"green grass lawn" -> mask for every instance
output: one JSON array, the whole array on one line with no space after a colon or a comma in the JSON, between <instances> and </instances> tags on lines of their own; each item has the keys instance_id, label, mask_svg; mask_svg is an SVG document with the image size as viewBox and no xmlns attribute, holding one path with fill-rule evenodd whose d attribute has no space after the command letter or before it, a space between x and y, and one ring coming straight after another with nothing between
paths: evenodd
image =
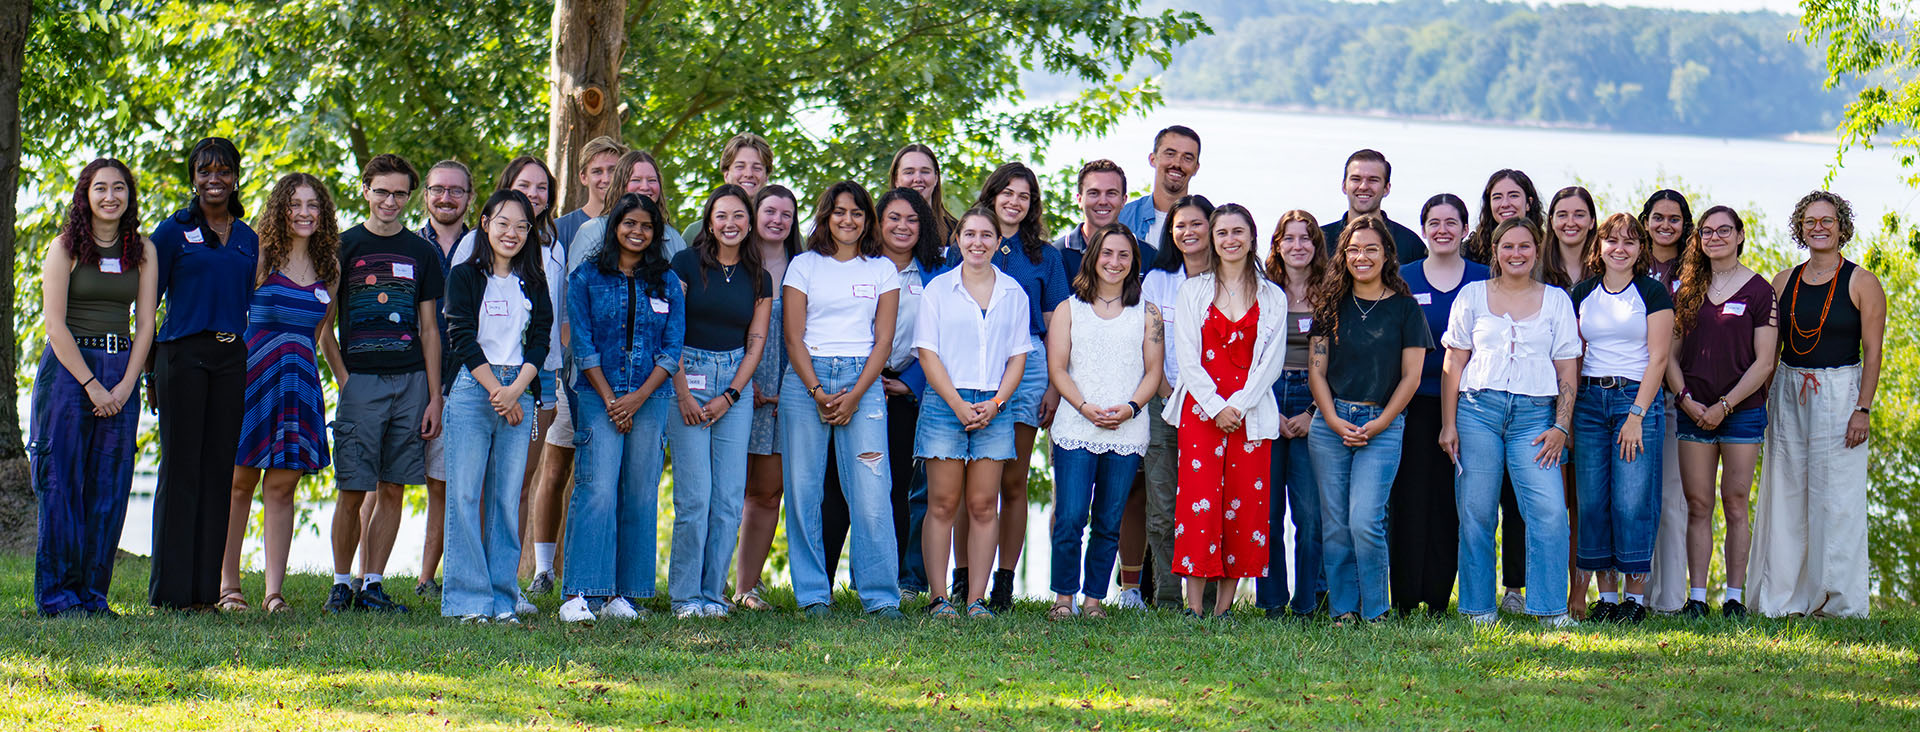
<instances>
[{"instance_id":1,"label":"green grass lawn","mask_svg":"<svg viewBox=\"0 0 1920 732\"><path fill-rule=\"evenodd\" d=\"M0 675L5 676L0 728L42 730L328 730L730 728L763 729L1567 729L1920 729L1920 612L1893 609L1860 621L1649 622L1645 625L1544 632L1531 620L1513 618L1489 630L1461 621L1409 620L1358 628L1266 620L1247 609L1232 622L1191 622L1168 613L1118 614L1105 622L1048 623L1036 603L995 621L866 620L844 596L834 618L810 622L791 612L678 622L659 611L633 624L563 625L551 617L558 598L540 598L543 613L522 627L460 626L437 616L437 606L396 592L417 607L411 616L320 616L326 578L304 574L289 581L294 616L153 614L144 607L146 561L122 561L114 587L119 620L44 620L31 614L31 558L0 556ZM250 576L248 598L258 603L259 577Z\"/></svg>"}]
</instances>

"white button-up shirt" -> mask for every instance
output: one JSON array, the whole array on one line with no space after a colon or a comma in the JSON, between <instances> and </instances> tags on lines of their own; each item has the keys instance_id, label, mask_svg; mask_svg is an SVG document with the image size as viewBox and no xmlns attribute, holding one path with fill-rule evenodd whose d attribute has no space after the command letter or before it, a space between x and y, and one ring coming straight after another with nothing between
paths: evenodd
<instances>
[{"instance_id":1,"label":"white button-up shirt","mask_svg":"<svg viewBox=\"0 0 1920 732\"><path fill-rule=\"evenodd\" d=\"M997 391L1011 356L1030 352L1028 298L1016 280L996 268L994 288L984 311L963 284L962 268L955 268L935 277L921 294L914 330L914 346L937 356L955 389Z\"/></svg>"},{"instance_id":2,"label":"white button-up shirt","mask_svg":"<svg viewBox=\"0 0 1920 732\"><path fill-rule=\"evenodd\" d=\"M1460 382L1460 390L1495 390L1524 396L1557 397L1555 361L1581 357L1583 348L1570 297L1558 287L1545 287L1539 312L1522 320L1491 313L1487 303L1487 280L1466 283L1451 308L1448 326L1441 343L1448 348L1472 351Z\"/></svg>"}]
</instances>

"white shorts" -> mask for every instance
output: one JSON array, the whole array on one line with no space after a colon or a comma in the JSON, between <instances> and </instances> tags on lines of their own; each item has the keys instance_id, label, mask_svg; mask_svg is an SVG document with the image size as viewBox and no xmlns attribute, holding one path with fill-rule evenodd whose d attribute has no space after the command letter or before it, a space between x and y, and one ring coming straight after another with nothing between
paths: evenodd
<instances>
[{"instance_id":1,"label":"white shorts","mask_svg":"<svg viewBox=\"0 0 1920 732\"><path fill-rule=\"evenodd\" d=\"M567 389L556 389L555 406L556 414L544 437L547 444L570 449L574 447L574 432L571 407Z\"/></svg>"},{"instance_id":2,"label":"white shorts","mask_svg":"<svg viewBox=\"0 0 1920 732\"><path fill-rule=\"evenodd\" d=\"M444 434L425 442L426 464L426 472L429 479L444 482L446 478L444 447Z\"/></svg>"}]
</instances>

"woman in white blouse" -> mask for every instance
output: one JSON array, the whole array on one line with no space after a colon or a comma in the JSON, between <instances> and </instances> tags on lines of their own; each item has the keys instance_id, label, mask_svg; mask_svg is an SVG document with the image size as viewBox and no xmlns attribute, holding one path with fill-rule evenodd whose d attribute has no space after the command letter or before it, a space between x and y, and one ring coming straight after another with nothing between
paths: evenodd
<instances>
[{"instance_id":1,"label":"woman in white blouse","mask_svg":"<svg viewBox=\"0 0 1920 732\"><path fill-rule=\"evenodd\" d=\"M1526 612L1554 628L1576 623L1567 614L1567 574L1558 558L1568 556L1570 537L1560 468L1572 413L1582 346L1571 301L1564 290L1543 285L1531 277L1543 236L1538 226L1521 216L1503 222L1493 231L1491 257L1495 278L1465 285L1452 308L1443 344L1448 350L1443 372L1440 444L1454 459L1459 473L1456 491L1459 520L1460 611L1478 624L1496 621L1494 535L1502 474L1510 474L1527 526L1527 577Z\"/></svg>"}]
</instances>

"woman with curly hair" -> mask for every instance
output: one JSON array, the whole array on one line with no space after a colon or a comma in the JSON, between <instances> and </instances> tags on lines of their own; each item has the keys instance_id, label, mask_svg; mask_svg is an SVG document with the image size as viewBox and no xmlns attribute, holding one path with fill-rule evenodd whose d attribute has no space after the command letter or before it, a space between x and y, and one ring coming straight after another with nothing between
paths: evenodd
<instances>
[{"instance_id":1,"label":"woman with curly hair","mask_svg":"<svg viewBox=\"0 0 1920 732\"><path fill-rule=\"evenodd\" d=\"M1855 232L1850 204L1831 192L1815 191L1798 201L1791 220L1794 241L1810 252L1808 261L1778 274L1774 280L1783 345L1769 396L1772 411L1766 439L1749 579L1754 588L1753 609L1766 616L1865 617L1869 612L1867 478L1872 407L1880 372L1887 311L1886 295L1877 277L1841 254Z\"/></svg>"},{"instance_id":2,"label":"woman with curly hair","mask_svg":"<svg viewBox=\"0 0 1920 732\"><path fill-rule=\"evenodd\" d=\"M124 522L135 457L138 426L138 377L153 339L158 275L152 243L139 234L138 191L130 170L118 160L101 157L80 171L60 236L42 264L43 309L47 340L33 389L29 450L35 493L40 500L34 596L38 612L43 616L114 615L107 602L114 556ZM128 338L130 312L136 325Z\"/></svg>"},{"instance_id":3,"label":"woman with curly hair","mask_svg":"<svg viewBox=\"0 0 1920 732\"><path fill-rule=\"evenodd\" d=\"M1434 345L1422 311L1400 275L1391 229L1381 217L1365 216L1351 221L1343 231L1325 276L1314 293L1309 382L1317 410L1308 439L1321 496L1322 536L1328 586L1329 611L1337 623L1383 620L1389 610L1387 520L1388 495L1400 462L1406 408L1418 388L1426 353Z\"/></svg>"},{"instance_id":4,"label":"woman with curly hair","mask_svg":"<svg viewBox=\"0 0 1920 732\"><path fill-rule=\"evenodd\" d=\"M245 338L248 350L245 412L232 483L219 605L223 610L247 610L241 587L240 557L255 490L264 477L265 594L262 607L270 613L291 609L281 594L293 529L294 493L300 478L330 465L324 403L315 350L321 324L330 310L339 280L339 232L333 203L326 185L308 173L293 173L277 182L256 221L261 243Z\"/></svg>"},{"instance_id":5,"label":"woman with curly hair","mask_svg":"<svg viewBox=\"0 0 1920 732\"><path fill-rule=\"evenodd\" d=\"M1256 603L1271 619L1285 615L1290 605L1294 615L1303 616L1312 613L1327 590L1322 558L1319 493L1309 452L1308 435L1313 416L1313 397L1308 384L1308 359L1310 331L1314 321L1313 294L1326 275L1325 233L1311 214L1301 209L1284 213L1275 228L1265 269L1266 277L1288 294L1288 311L1284 325L1287 347L1281 374L1272 387L1281 413L1280 436L1273 445L1270 478L1276 494L1269 506L1270 536L1280 536L1287 511L1291 511L1294 530L1293 589L1289 591L1285 541L1269 542L1269 576L1256 579ZM1279 500L1279 491L1285 489L1286 499Z\"/></svg>"}]
</instances>

